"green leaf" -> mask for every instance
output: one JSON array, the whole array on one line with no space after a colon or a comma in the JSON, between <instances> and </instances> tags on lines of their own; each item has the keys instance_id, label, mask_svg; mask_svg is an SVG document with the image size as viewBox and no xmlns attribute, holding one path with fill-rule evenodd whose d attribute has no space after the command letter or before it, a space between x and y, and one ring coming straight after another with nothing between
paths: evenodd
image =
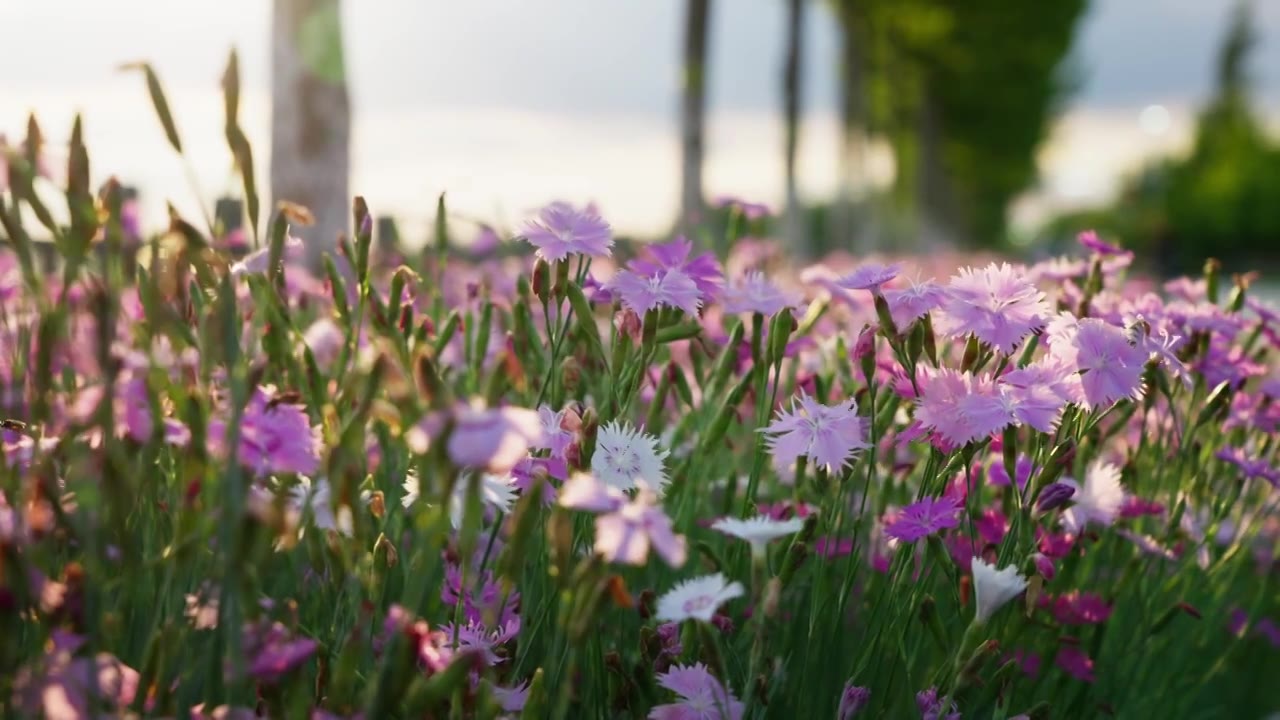
<instances>
[{"instance_id":1,"label":"green leaf","mask_svg":"<svg viewBox=\"0 0 1280 720\"><path fill-rule=\"evenodd\" d=\"M143 62L123 64L120 69L124 71L141 70L144 74L148 91L154 108L170 144L179 154L183 153L181 140L162 86L157 74L149 63Z\"/></svg>"}]
</instances>

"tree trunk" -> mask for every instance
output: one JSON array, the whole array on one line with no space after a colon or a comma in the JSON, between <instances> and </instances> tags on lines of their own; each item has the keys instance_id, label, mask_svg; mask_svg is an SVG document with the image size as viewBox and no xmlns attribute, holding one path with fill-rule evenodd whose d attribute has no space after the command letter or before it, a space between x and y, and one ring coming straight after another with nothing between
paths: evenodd
<instances>
[{"instance_id":1,"label":"tree trunk","mask_svg":"<svg viewBox=\"0 0 1280 720\"><path fill-rule=\"evenodd\" d=\"M785 185L786 201L784 219L784 237L802 258L809 258L814 254L805 230L798 194L796 173L801 97L801 78L804 0L788 0L786 54L783 76L785 137Z\"/></svg>"},{"instance_id":2,"label":"tree trunk","mask_svg":"<svg viewBox=\"0 0 1280 720\"><path fill-rule=\"evenodd\" d=\"M351 108L345 77L339 0L274 0L272 72L272 115L271 190L274 201L290 201L308 207L316 220L313 227L293 228L292 233L306 241L308 262L314 270L320 267L322 254L335 249L338 236L349 231L349 189Z\"/></svg>"},{"instance_id":3,"label":"tree trunk","mask_svg":"<svg viewBox=\"0 0 1280 720\"><path fill-rule=\"evenodd\" d=\"M862 0L843 0L839 6L843 41L841 68L841 150L837 188L829 234L831 247L849 246L859 255L875 251L874 240L869 231L871 223L867 222L869 182L867 176L866 157L869 140L866 88L866 48L862 46L867 36L863 18L858 7Z\"/></svg>"},{"instance_id":4,"label":"tree trunk","mask_svg":"<svg viewBox=\"0 0 1280 720\"><path fill-rule=\"evenodd\" d=\"M926 251L954 246L959 239L959 229L952 213L951 199L943 154L943 120L933 91L926 83L922 92L919 116L919 168L917 180L918 199L916 206L920 221L920 239Z\"/></svg>"},{"instance_id":5,"label":"tree trunk","mask_svg":"<svg viewBox=\"0 0 1280 720\"><path fill-rule=\"evenodd\" d=\"M679 225L681 231L689 236L701 221L703 213L703 181L705 109L706 102L705 89L710 0L688 0L684 50L683 89L681 106L682 154L682 191L681 214Z\"/></svg>"}]
</instances>

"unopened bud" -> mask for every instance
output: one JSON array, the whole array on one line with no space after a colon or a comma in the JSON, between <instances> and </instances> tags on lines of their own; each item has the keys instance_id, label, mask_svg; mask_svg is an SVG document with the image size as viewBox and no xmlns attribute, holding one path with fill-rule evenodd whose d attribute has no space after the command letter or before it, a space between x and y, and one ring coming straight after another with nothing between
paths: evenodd
<instances>
[{"instance_id":1,"label":"unopened bud","mask_svg":"<svg viewBox=\"0 0 1280 720\"><path fill-rule=\"evenodd\" d=\"M763 611L766 618L776 618L779 606L781 591L781 583L778 577L773 577L767 583L763 594L762 607Z\"/></svg>"},{"instance_id":2,"label":"unopened bud","mask_svg":"<svg viewBox=\"0 0 1280 720\"><path fill-rule=\"evenodd\" d=\"M532 273L532 292L544 305L548 304L551 297L551 287L550 268L544 259L539 258L535 261Z\"/></svg>"},{"instance_id":3,"label":"unopened bud","mask_svg":"<svg viewBox=\"0 0 1280 720\"><path fill-rule=\"evenodd\" d=\"M370 511L373 516L380 519L385 516L385 497L383 491L375 491L370 495L369 505Z\"/></svg>"},{"instance_id":4,"label":"unopened bud","mask_svg":"<svg viewBox=\"0 0 1280 720\"><path fill-rule=\"evenodd\" d=\"M1042 553L1035 553L1030 557L1037 573L1047 581L1051 581L1056 576L1056 569L1051 559Z\"/></svg>"},{"instance_id":5,"label":"unopened bud","mask_svg":"<svg viewBox=\"0 0 1280 720\"><path fill-rule=\"evenodd\" d=\"M1076 491L1074 487L1061 482L1054 482L1044 488L1041 492L1036 502L1037 513L1044 514L1063 506L1073 497Z\"/></svg>"},{"instance_id":6,"label":"unopened bud","mask_svg":"<svg viewBox=\"0 0 1280 720\"><path fill-rule=\"evenodd\" d=\"M879 322L887 337L898 337L899 331L892 317L888 303L882 294L876 293L874 300L875 309Z\"/></svg>"},{"instance_id":7,"label":"unopened bud","mask_svg":"<svg viewBox=\"0 0 1280 720\"><path fill-rule=\"evenodd\" d=\"M561 373L563 386L566 392L571 395L575 395L581 383L582 369L581 363L574 356L567 356L561 364Z\"/></svg>"},{"instance_id":8,"label":"unopened bud","mask_svg":"<svg viewBox=\"0 0 1280 720\"><path fill-rule=\"evenodd\" d=\"M388 568L394 568L398 563L398 553L393 543L382 533L375 542L374 551L375 558L383 565Z\"/></svg>"}]
</instances>

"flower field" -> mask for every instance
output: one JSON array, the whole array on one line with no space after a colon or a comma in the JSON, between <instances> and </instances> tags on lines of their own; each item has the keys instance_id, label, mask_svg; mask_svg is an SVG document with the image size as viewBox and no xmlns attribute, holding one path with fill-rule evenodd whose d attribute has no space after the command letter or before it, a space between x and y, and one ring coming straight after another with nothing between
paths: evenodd
<instances>
[{"instance_id":1,"label":"flower field","mask_svg":"<svg viewBox=\"0 0 1280 720\"><path fill-rule=\"evenodd\" d=\"M553 202L484 253L446 242L457 230L441 201L435 246L394 262L375 252L366 202L355 200L352 237L313 274L298 260L303 210L284 206L260 222L249 169L250 253L233 258L215 233L179 218L135 255L127 251L119 186L90 191L89 154L73 132L60 222L45 204L51 189L21 152L9 153L0 205L0 380L4 382L0 510L0 705L6 717L391 718L1259 718L1280 709L1271 681L1280 668L1279 313L1210 262L1203 277L1155 283L1129 270L1134 257L1109 239L1084 234L1074 255L1028 266L978 257L841 258L797 268L778 244L741 237L756 206L730 200L728 238L624 248L596 209ZM37 259L35 235L52 236L60 266L48 273ZM722 258L699 248L730 246Z\"/></svg>"}]
</instances>

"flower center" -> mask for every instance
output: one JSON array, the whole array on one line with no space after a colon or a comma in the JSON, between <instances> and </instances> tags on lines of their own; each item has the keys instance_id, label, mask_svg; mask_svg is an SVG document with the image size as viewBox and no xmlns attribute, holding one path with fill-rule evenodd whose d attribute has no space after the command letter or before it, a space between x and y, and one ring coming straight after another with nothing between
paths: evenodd
<instances>
[{"instance_id":1,"label":"flower center","mask_svg":"<svg viewBox=\"0 0 1280 720\"><path fill-rule=\"evenodd\" d=\"M699 596L686 601L683 606L683 610L687 613L704 610L711 606L713 601L711 597L707 596Z\"/></svg>"}]
</instances>

